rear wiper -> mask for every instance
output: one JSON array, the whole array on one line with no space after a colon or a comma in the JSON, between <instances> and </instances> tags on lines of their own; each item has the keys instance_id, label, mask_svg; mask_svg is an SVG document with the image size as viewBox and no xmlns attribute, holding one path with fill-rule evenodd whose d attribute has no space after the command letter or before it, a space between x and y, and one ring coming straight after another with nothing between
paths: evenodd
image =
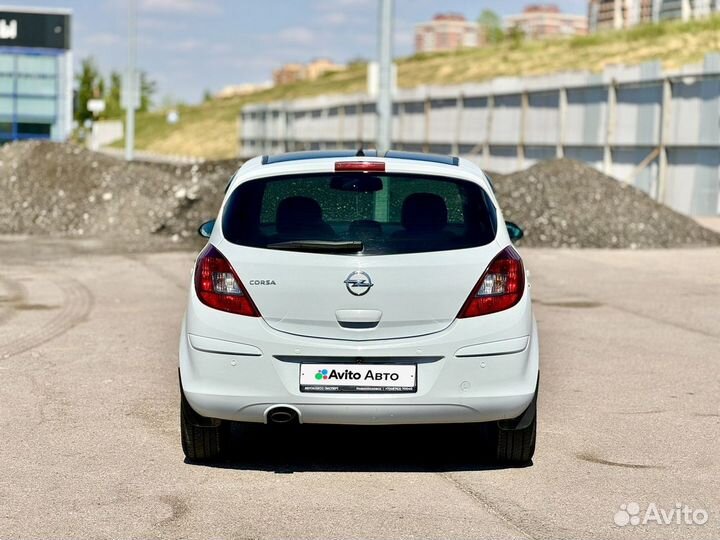
<instances>
[{"instance_id":1,"label":"rear wiper","mask_svg":"<svg viewBox=\"0 0 720 540\"><path fill-rule=\"evenodd\" d=\"M300 241L288 241L268 244L267 247L274 249L303 251L316 252L359 252L364 249L364 245L362 241L333 241L311 240L302 240Z\"/></svg>"}]
</instances>

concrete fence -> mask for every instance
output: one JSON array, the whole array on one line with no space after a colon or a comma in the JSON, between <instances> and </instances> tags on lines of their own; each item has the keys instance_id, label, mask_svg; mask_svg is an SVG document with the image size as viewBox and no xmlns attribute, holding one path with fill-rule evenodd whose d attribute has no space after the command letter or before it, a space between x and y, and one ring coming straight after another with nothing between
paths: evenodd
<instances>
[{"instance_id":1,"label":"concrete fence","mask_svg":"<svg viewBox=\"0 0 720 540\"><path fill-rule=\"evenodd\" d=\"M663 72L660 62L629 67L613 66L600 73L566 73L539 77L495 79L486 83L451 86L432 86L399 91L394 99L393 148L459 155L476 161L488 171L507 172L525 168L541 160L564 157L580 160L636 187L681 212L693 215L720 215L720 53L707 55L703 63ZM366 94L352 94L246 106L241 113L240 144L242 156L311 149L374 147L376 113L374 100Z\"/></svg>"},{"instance_id":2,"label":"concrete fence","mask_svg":"<svg viewBox=\"0 0 720 540\"><path fill-rule=\"evenodd\" d=\"M118 120L109 120L105 121L97 121L93 122L89 136L86 141L88 148L96 151L102 147L109 145L123 138L124 134L124 125L122 121Z\"/></svg>"}]
</instances>

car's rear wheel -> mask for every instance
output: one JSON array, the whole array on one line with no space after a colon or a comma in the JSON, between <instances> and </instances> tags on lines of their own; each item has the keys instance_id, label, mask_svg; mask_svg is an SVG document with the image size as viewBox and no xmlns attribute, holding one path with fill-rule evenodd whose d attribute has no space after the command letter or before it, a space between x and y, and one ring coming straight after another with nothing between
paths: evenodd
<instances>
[{"instance_id":1,"label":"car's rear wheel","mask_svg":"<svg viewBox=\"0 0 720 540\"><path fill-rule=\"evenodd\" d=\"M534 455L536 435L536 419L533 419L529 427L518 429L505 429L499 428L497 435L496 457L498 461L511 465L523 465L529 463Z\"/></svg>"},{"instance_id":2,"label":"car's rear wheel","mask_svg":"<svg viewBox=\"0 0 720 540\"><path fill-rule=\"evenodd\" d=\"M499 462L509 465L524 465L530 463L535 451L537 419L537 386L535 396L531 403L521 416L511 421L498 422L496 444L496 458Z\"/></svg>"},{"instance_id":3,"label":"car's rear wheel","mask_svg":"<svg viewBox=\"0 0 720 540\"><path fill-rule=\"evenodd\" d=\"M182 449L188 460L196 462L212 461L220 458L227 449L229 441L229 423L218 419L203 417L193 410L187 401L181 388L181 397L180 416Z\"/></svg>"}]
</instances>

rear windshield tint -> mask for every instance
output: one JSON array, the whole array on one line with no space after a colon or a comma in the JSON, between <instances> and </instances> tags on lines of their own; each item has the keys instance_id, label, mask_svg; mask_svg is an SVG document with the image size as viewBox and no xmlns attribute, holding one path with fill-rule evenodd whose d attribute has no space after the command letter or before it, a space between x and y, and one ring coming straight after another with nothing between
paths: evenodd
<instances>
[{"instance_id":1,"label":"rear windshield tint","mask_svg":"<svg viewBox=\"0 0 720 540\"><path fill-rule=\"evenodd\" d=\"M223 212L222 227L225 238L235 244L252 247L273 249L276 244L306 242L362 242L362 247L351 254L391 254L429 252L477 247L493 242L496 231L496 211L485 191L476 183L444 177L388 174L380 175L343 173L283 176L248 181L238 186L230 196ZM296 251L314 251L301 247Z\"/></svg>"}]
</instances>

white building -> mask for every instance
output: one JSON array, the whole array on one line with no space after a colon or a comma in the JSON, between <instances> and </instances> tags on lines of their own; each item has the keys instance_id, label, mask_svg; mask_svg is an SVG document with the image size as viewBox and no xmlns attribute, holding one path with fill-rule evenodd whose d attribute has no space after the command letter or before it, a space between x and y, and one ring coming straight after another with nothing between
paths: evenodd
<instances>
[{"instance_id":1,"label":"white building","mask_svg":"<svg viewBox=\"0 0 720 540\"><path fill-rule=\"evenodd\" d=\"M588 17L590 30L617 29L632 27L639 24L656 22L677 19L685 21L708 16L714 13L720 12L720 0L590 0Z\"/></svg>"},{"instance_id":2,"label":"white building","mask_svg":"<svg viewBox=\"0 0 720 540\"><path fill-rule=\"evenodd\" d=\"M588 31L588 20L586 16L562 13L556 5L551 4L539 5L540 4L526 6L521 14L509 16L504 19L504 27L508 30L514 28L520 29L524 35L531 39L543 39L547 38L586 35Z\"/></svg>"},{"instance_id":3,"label":"white building","mask_svg":"<svg viewBox=\"0 0 720 540\"><path fill-rule=\"evenodd\" d=\"M717 0L655 0L655 20L661 20L676 19L689 20L697 18L707 17L714 12L720 12L720 2Z\"/></svg>"}]
</instances>

